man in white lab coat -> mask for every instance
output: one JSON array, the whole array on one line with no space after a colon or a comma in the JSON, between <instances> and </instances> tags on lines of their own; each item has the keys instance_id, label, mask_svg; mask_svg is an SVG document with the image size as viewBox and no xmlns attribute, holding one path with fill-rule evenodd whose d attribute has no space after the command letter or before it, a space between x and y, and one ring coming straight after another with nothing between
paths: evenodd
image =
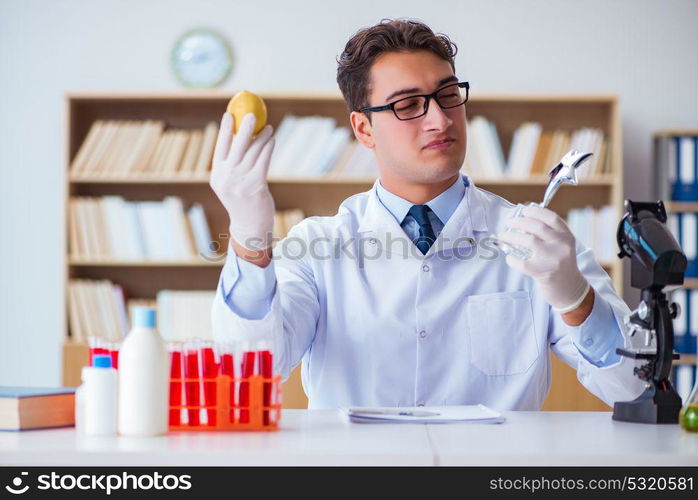
<instances>
[{"instance_id":1,"label":"man in white lab coat","mask_svg":"<svg viewBox=\"0 0 698 500\"><path fill-rule=\"evenodd\" d=\"M302 359L302 381L311 408L333 408L346 405L401 406L484 404L496 409L539 410L552 382L548 348L577 371L581 383L607 403L633 399L642 392L643 384L633 373L634 361L615 355L615 349L627 344L622 318L629 311L591 251L578 244L563 220L551 210L527 207L522 217L512 219L514 205L474 185L473 180L459 172L466 152L466 114L468 84L455 77L455 44L416 21L386 20L351 37L338 61L337 81L351 111L350 118L355 138L374 152L380 175L371 190L346 199L333 217L309 217L291 229L287 238L271 249L274 204L265 179L275 141L269 124L253 139L254 116L247 115L233 138L231 115L223 115L210 184L229 214L231 240L212 311L216 340L270 340L275 354L274 369L286 377ZM508 243L528 247L534 256L525 261L501 254L491 243L493 233ZM508 225L519 230L504 233Z\"/></svg>"}]
</instances>

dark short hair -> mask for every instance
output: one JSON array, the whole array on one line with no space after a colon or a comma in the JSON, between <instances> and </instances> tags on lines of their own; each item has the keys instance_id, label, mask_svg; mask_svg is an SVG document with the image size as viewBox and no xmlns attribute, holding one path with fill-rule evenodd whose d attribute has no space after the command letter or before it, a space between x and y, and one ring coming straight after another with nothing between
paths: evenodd
<instances>
[{"instance_id":1,"label":"dark short hair","mask_svg":"<svg viewBox=\"0 0 698 500\"><path fill-rule=\"evenodd\" d=\"M382 19L380 23L370 27L362 29L353 35L347 43L342 54L338 57L337 82L350 112L359 110L369 105L370 83L370 70L377 57L386 52L411 52L426 50L449 62L455 73L454 58L457 52L457 46L444 34L436 34L425 24L416 20L402 19Z\"/></svg>"}]
</instances>

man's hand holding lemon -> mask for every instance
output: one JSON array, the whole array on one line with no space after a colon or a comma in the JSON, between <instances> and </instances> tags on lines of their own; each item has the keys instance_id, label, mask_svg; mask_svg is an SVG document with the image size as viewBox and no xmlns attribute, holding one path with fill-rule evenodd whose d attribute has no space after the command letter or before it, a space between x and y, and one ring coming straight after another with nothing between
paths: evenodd
<instances>
[{"instance_id":1,"label":"man's hand holding lemon","mask_svg":"<svg viewBox=\"0 0 698 500\"><path fill-rule=\"evenodd\" d=\"M248 92L241 92L232 99L222 119L214 153L210 185L224 206L229 216L230 224L231 244L239 256L263 266L269 262L272 239L275 207L266 179L274 145L273 130L271 126L266 124L266 109L262 100L255 95Z\"/></svg>"}]
</instances>

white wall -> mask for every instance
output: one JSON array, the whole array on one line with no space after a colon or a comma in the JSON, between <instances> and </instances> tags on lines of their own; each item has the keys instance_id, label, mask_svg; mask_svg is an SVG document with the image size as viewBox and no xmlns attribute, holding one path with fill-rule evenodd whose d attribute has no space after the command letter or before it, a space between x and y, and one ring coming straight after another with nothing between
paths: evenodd
<instances>
[{"instance_id":1,"label":"white wall","mask_svg":"<svg viewBox=\"0 0 698 500\"><path fill-rule=\"evenodd\" d=\"M63 93L68 90L170 90L178 87L169 68L169 51L176 38L187 29L206 25L222 31L233 44L236 60L232 76L225 86L231 89L249 88L257 91L336 90L335 59L352 33L385 17L416 17L450 36L458 45L457 72L471 83L473 92L615 92L621 97L626 175L626 197L646 198L649 194L650 138L654 129L698 126L698 28L698 3L694 0L587 0L583 1L501 0L383 1L367 0L300 2L276 1L188 1L0 0L0 238L0 384L52 385L60 383L60 346L64 319L63 302L64 113Z\"/></svg>"}]
</instances>

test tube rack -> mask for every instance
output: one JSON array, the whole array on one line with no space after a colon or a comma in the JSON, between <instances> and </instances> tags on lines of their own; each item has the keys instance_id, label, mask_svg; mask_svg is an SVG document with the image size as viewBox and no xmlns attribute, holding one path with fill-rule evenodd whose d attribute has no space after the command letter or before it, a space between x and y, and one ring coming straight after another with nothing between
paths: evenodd
<instances>
[{"instance_id":1,"label":"test tube rack","mask_svg":"<svg viewBox=\"0 0 698 500\"><path fill-rule=\"evenodd\" d=\"M215 384L215 404L194 405L186 404L179 405L170 403L169 407L171 416L173 411L185 411L190 415L194 412L205 411L209 417L208 423L202 424L182 423L169 425L169 431L273 431L278 430L281 416L281 396L282 378L280 374L270 378L265 378L261 375L256 374L245 378L234 378L227 375L220 375L210 378L170 378L170 384L177 384L196 383ZM234 396L243 384L247 384L248 403L243 405L235 401ZM213 422L209 420L213 415Z\"/></svg>"}]
</instances>

